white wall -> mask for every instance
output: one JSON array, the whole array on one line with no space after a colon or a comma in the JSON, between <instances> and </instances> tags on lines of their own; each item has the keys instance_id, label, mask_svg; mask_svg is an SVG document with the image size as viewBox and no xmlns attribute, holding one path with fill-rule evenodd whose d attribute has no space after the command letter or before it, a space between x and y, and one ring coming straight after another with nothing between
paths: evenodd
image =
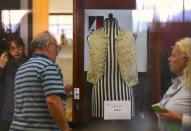
<instances>
[{"instance_id":1,"label":"white wall","mask_svg":"<svg viewBox=\"0 0 191 131\"><path fill-rule=\"evenodd\" d=\"M88 16L104 16L104 18L107 18L109 13L112 13L113 15L118 21L120 28L130 31L134 30L133 29L132 16L132 11L130 10L102 10L90 9L86 9L85 12L85 29L84 38L85 42L84 51L84 68L87 72L89 64L89 50L87 42L87 37L89 34L90 33L88 29ZM137 34L136 45L137 63L137 67L139 72L146 72L147 70L147 35L146 31L142 32L134 32Z\"/></svg>"},{"instance_id":2,"label":"white wall","mask_svg":"<svg viewBox=\"0 0 191 131\"><path fill-rule=\"evenodd\" d=\"M52 13L72 13L73 11L73 0L49 0L49 12Z\"/></svg>"},{"instance_id":3,"label":"white wall","mask_svg":"<svg viewBox=\"0 0 191 131\"><path fill-rule=\"evenodd\" d=\"M27 11L26 13L21 20L20 27L20 35L23 40L25 44L25 53L28 54L28 16ZM20 4L21 10L28 10L28 0L21 0Z\"/></svg>"}]
</instances>

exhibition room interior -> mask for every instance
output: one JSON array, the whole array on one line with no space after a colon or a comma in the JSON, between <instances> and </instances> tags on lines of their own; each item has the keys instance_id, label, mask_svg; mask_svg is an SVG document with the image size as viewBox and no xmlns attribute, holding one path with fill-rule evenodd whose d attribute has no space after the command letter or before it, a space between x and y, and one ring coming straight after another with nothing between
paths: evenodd
<instances>
[{"instance_id":1,"label":"exhibition room interior","mask_svg":"<svg viewBox=\"0 0 191 131\"><path fill-rule=\"evenodd\" d=\"M0 37L14 33L18 34L24 41L26 48L25 53L29 55L28 49L28 45L34 36L40 32L46 30L50 31L55 37L58 45L62 48L57 57L56 62L60 67L64 77L64 84L68 85L72 85L72 89L71 96L67 98L66 111L66 116L71 128L75 131L95 131L99 130L108 131L157 131L157 118L154 111L152 110L151 105L159 102L162 97L170 85L173 75L169 70L168 61L169 53L173 44L178 40L182 38L191 36L191 15L191 0L185 0L181 1L167 0L166 2L142 0L102 0L101 2L98 0L10 0L0 0ZM111 77L115 77L115 72L119 71L119 80L124 81L123 76L130 76L124 73L120 70L127 62L120 62L119 56L115 52L118 48L115 45L121 34L116 33L116 29L132 34L133 51L135 64L130 66L132 72L135 68L137 82L130 86L121 84L117 85L118 78L114 79ZM106 32L104 38L108 37L111 48L108 46L105 59L97 62L99 67L105 60L102 76L100 76L101 82L95 83L90 80L90 71L97 67L92 64L94 60L92 60L93 56L91 50L93 47L90 43L91 36L97 32L101 31L109 29L110 34ZM106 25L108 19L116 20L117 24L115 29ZM116 57L115 61L117 66L116 70L109 70L112 66L114 57ZM115 55L108 57L112 52L113 47ZM101 40L97 39L98 45ZM99 52L99 46L94 48L98 48L97 52ZM128 57L129 53L123 56ZM107 100L110 104L105 104ZM130 49L129 44L126 48ZM102 93L101 87L104 88Z\"/></svg>"}]
</instances>

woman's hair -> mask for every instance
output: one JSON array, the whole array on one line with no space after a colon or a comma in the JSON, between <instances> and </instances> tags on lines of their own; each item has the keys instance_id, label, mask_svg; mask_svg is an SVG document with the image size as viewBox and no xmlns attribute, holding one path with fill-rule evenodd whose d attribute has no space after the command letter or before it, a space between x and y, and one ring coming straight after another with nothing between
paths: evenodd
<instances>
[{"instance_id":1,"label":"woman's hair","mask_svg":"<svg viewBox=\"0 0 191 131\"><path fill-rule=\"evenodd\" d=\"M184 58L186 58L188 61L186 66L183 71L183 85L186 87L190 87L191 89L191 38L187 37L185 38L184 38L180 40L175 43L175 47L179 49L183 54L182 54Z\"/></svg>"},{"instance_id":2,"label":"woman's hair","mask_svg":"<svg viewBox=\"0 0 191 131\"><path fill-rule=\"evenodd\" d=\"M10 48L12 42L14 42L15 43L17 47L23 47L23 51L25 46L25 45L21 37L20 37L16 35L12 35L8 37L7 40L8 48Z\"/></svg>"},{"instance_id":3,"label":"woman's hair","mask_svg":"<svg viewBox=\"0 0 191 131\"><path fill-rule=\"evenodd\" d=\"M43 31L45 32L42 32L36 35L30 43L29 48L29 53L32 54L36 49L40 49L41 48L49 42L53 42L56 43L56 40L52 34L47 31Z\"/></svg>"}]
</instances>

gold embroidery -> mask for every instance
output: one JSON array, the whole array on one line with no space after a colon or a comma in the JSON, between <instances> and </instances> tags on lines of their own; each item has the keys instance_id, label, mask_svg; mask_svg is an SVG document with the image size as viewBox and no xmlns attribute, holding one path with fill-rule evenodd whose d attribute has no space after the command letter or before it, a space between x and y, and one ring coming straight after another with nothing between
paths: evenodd
<instances>
[{"instance_id":1,"label":"gold embroidery","mask_svg":"<svg viewBox=\"0 0 191 131\"><path fill-rule=\"evenodd\" d=\"M118 60L120 71L122 78L127 85L127 86L131 87L137 84L138 84L138 77L136 61L135 44L135 39L133 35L133 33L121 30L120 30L118 35L115 41L116 41L117 60ZM90 63L87 75L87 81L92 82L90 83L96 84L101 78L104 74L104 68L106 63L107 49L109 38L102 28L92 33L88 38L90 57Z\"/></svg>"}]
</instances>

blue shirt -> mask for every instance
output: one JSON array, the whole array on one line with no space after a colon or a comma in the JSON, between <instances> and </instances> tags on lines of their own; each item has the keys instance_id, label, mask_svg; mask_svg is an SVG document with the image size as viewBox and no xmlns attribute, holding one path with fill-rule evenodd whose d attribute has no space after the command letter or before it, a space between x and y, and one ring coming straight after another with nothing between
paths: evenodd
<instances>
[{"instance_id":1,"label":"blue shirt","mask_svg":"<svg viewBox=\"0 0 191 131\"><path fill-rule=\"evenodd\" d=\"M10 131L18 130L23 131L31 130L35 131L52 131L59 130L59 128L55 121L54 121L49 113L45 98L46 96L53 95L58 95L62 97L62 98L65 97L65 94L63 82L63 78L60 70L57 64L54 63L49 59L45 56L41 55L35 55L19 68L17 74L16 72L15 87L14 95L15 105L14 116L13 121L11 125Z\"/></svg>"}]
</instances>

